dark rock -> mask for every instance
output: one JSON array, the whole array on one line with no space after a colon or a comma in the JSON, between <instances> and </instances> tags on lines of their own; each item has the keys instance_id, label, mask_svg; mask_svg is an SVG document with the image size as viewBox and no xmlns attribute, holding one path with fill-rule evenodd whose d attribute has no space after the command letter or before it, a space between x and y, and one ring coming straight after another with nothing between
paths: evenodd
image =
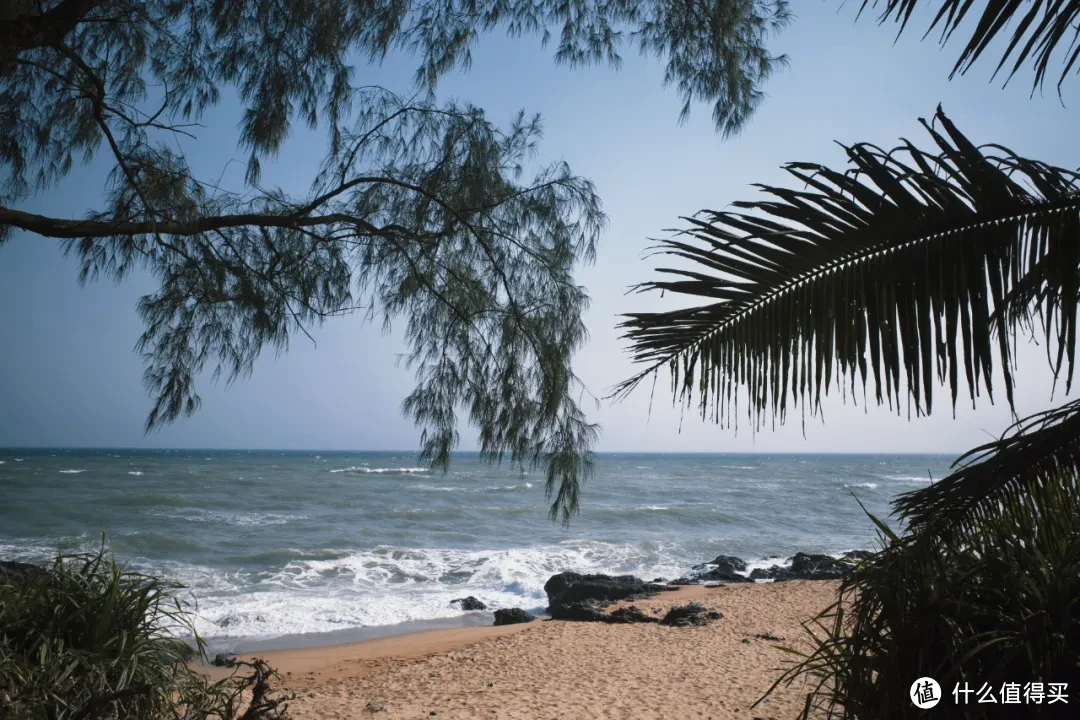
<instances>
[{"instance_id":1,"label":"dark rock","mask_svg":"<svg viewBox=\"0 0 1080 720\"><path fill-rule=\"evenodd\" d=\"M854 566L853 559L865 559L874 555L866 551L853 551L844 554L844 560L821 554L797 553L789 559L791 563L790 567L774 565L768 568L757 568L750 572L750 580L763 580L768 579L776 581L799 580L817 580L840 579Z\"/></svg>"},{"instance_id":2,"label":"dark rock","mask_svg":"<svg viewBox=\"0 0 1080 720\"><path fill-rule=\"evenodd\" d=\"M794 579L816 580L823 579L837 579L842 578L848 566L847 564L830 556L818 554L797 553L791 560L791 572Z\"/></svg>"},{"instance_id":3,"label":"dark rock","mask_svg":"<svg viewBox=\"0 0 1080 720\"><path fill-rule=\"evenodd\" d=\"M628 599L645 599L661 592L674 591L677 589L672 587L667 584L645 583L641 595L633 595Z\"/></svg>"},{"instance_id":4,"label":"dark rock","mask_svg":"<svg viewBox=\"0 0 1080 720\"><path fill-rule=\"evenodd\" d=\"M652 595L660 591L661 586L647 583L632 575L612 576L597 574L584 575L571 572L563 572L551 577L544 586L549 602L549 612L553 612L557 606L576 602L592 601L604 604L626 599L641 599Z\"/></svg>"},{"instance_id":5,"label":"dark rock","mask_svg":"<svg viewBox=\"0 0 1080 720\"><path fill-rule=\"evenodd\" d=\"M699 581L704 582L745 583L752 582L747 576L736 572L730 572L717 568L699 576Z\"/></svg>"},{"instance_id":6,"label":"dark rock","mask_svg":"<svg viewBox=\"0 0 1080 720\"><path fill-rule=\"evenodd\" d=\"M718 583L727 584L752 582L751 578L741 574L728 572L717 569L712 569L707 566L698 566L691 575L681 577L670 582L670 586L679 586L696 585L710 583Z\"/></svg>"},{"instance_id":7,"label":"dark rock","mask_svg":"<svg viewBox=\"0 0 1080 720\"><path fill-rule=\"evenodd\" d=\"M764 641L771 642L781 641L783 639L768 632L767 632L765 633L755 635L755 637Z\"/></svg>"},{"instance_id":8,"label":"dark rock","mask_svg":"<svg viewBox=\"0 0 1080 720\"><path fill-rule=\"evenodd\" d=\"M749 576L751 580L764 580L768 579L777 581L794 579L790 570L781 566L774 565L768 568L756 568L752 570Z\"/></svg>"},{"instance_id":9,"label":"dark rock","mask_svg":"<svg viewBox=\"0 0 1080 720\"><path fill-rule=\"evenodd\" d=\"M551 606L550 613L552 619L585 622L604 622L606 618L601 605L592 601L560 603Z\"/></svg>"},{"instance_id":10,"label":"dark rock","mask_svg":"<svg viewBox=\"0 0 1080 720\"><path fill-rule=\"evenodd\" d=\"M535 617L521 608L512 608L510 609L504 609L496 610L494 614L495 615L494 624L495 626L525 623L535 620Z\"/></svg>"},{"instance_id":11,"label":"dark rock","mask_svg":"<svg viewBox=\"0 0 1080 720\"><path fill-rule=\"evenodd\" d=\"M458 605L463 611L481 611L486 610L486 605L473 596L468 596L468 597L456 599L450 601L450 605Z\"/></svg>"},{"instance_id":12,"label":"dark rock","mask_svg":"<svg viewBox=\"0 0 1080 720\"><path fill-rule=\"evenodd\" d=\"M714 620L722 619L723 615L716 611L709 611L705 606L695 602L691 602L686 605L671 608L665 616L659 621L661 625L676 627L701 626L707 625Z\"/></svg>"},{"instance_id":13,"label":"dark rock","mask_svg":"<svg viewBox=\"0 0 1080 720\"><path fill-rule=\"evenodd\" d=\"M710 564L716 566L716 569L731 574L738 572L745 572L747 568L746 562L739 558L734 556L729 556L719 555Z\"/></svg>"},{"instance_id":14,"label":"dark rock","mask_svg":"<svg viewBox=\"0 0 1080 720\"><path fill-rule=\"evenodd\" d=\"M36 581L43 578L47 575L47 571L40 567L32 564L9 561L0 561L0 586L5 585L18 586Z\"/></svg>"},{"instance_id":15,"label":"dark rock","mask_svg":"<svg viewBox=\"0 0 1080 720\"><path fill-rule=\"evenodd\" d=\"M236 664L238 659L235 655L223 653L219 653L215 657L212 665L219 667L234 667Z\"/></svg>"},{"instance_id":16,"label":"dark rock","mask_svg":"<svg viewBox=\"0 0 1080 720\"><path fill-rule=\"evenodd\" d=\"M850 560L863 561L867 561L873 559L877 553L865 550L854 550L843 553L842 557Z\"/></svg>"},{"instance_id":17,"label":"dark rock","mask_svg":"<svg viewBox=\"0 0 1080 720\"><path fill-rule=\"evenodd\" d=\"M690 573L671 582L670 585L693 585L707 583L742 583L751 582L750 578L742 574L747 568L746 562L737 557L720 555L710 562L695 566Z\"/></svg>"},{"instance_id":18,"label":"dark rock","mask_svg":"<svg viewBox=\"0 0 1080 720\"><path fill-rule=\"evenodd\" d=\"M607 622L615 624L644 623L658 623L658 619L648 615L635 606L632 605L627 607L618 608L605 618Z\"/></svg>"}]
</instances>

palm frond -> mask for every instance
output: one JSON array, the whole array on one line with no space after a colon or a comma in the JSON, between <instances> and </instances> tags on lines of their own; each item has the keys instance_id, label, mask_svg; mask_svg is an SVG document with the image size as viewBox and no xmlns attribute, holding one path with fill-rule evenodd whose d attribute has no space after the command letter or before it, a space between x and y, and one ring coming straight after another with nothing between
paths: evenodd
<instances>
[{"instance_id":1,"label":"palm frond","mask_svg":"<svg viewBox=\"0 0 1080 720\"><path fill-rule=\"evenodd\" d=\"M1042 87L1058 48L1068 43L1061 60L1064 65L1057 83L1058 91L1069 73L1080 59L1080 0L987 0L974 29L952 71L952 75L965 73L979 58L995 38L1004 34L1011 20L1019 18L995 71L995 77L1012 59L1012 67L1008 75L1008 80L1030 59L1035 71L1034 88ZM972 0L938 0L939 7L926 34L941 27L940 43L944 45L967 16L973 5ZM924 4L922 0L863 0L860 14L869 6L875 8L884 5L879 21L894 20L903 32L917 6Z\"/></svg>"},{"instance_id":2,"label":"palm frond","mask_svg":"<svg viewBox=\"0 0 1080 720\"><path fill-rule=\"evenodd\" d=\"M704 304L661 312L628 314L621 325L633 359L645 368L613 389L612 397L621 398L663 367L671 368L673 395L687 403L697 395L703 419L711 408L716 422L729 422L738 410L739 389L745 389L748 415L759 425L768 414L783 421L790 402L815 412L832 385L861 380L864 395L871 374L876 402L900 409L905 396L917 415L931 411L934 384L948 383L954 408L963 383L973 403L984 389L992 401L991 378L996 357L1004 372L1006 398L1012 405L1015 331L1037 313L1071 378L1075 349L1078 268L1080 264L1080 174L1019 156L998 145L975 147L938 108L933 124L920 119L936 146L936 152L924 152L907 141L889 152L867 143L844 146L852 167L845 173L819 164L791 163L785 169L807 187L801 190L758 185L771 198L733 204L745 212L707 211L687 220L691 227L659 242L658 253L690 263L657 271L673 278L638 284L636 291L671 292Z\"/></svg>"},{"instance_id":3,"label":"palm frond","mask_svg":"<svg viewBox=\"0 0 1080 720\"><path fill-rule=\"evenodd\" d=\"M1000 439L970 450L953 463L960 468L937 483L899 496L894 502L894 508L913 530L929 530L932 534L949 527L962 527L972 523L987 522L1001 513L1002 506L1011 511L1024 506L1032 487L1055 482L1062 476L1080 477L1080 401L1074 401L1057 408L1030 416L1012 425Z\"/></svg>"}]
</instances>

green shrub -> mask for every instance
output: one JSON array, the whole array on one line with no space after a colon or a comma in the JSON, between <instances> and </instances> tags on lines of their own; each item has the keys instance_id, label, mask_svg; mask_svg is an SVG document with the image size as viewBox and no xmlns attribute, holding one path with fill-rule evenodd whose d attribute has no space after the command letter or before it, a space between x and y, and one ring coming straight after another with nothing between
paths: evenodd
<instances>
[{"instance_id":1,"label":"green shrub","mask_svg":"<svg viewBox=\"0 0 1080 720\"><path fill-rule=\"evenodd\" d=\"M860 564L841 584L837 603L806 625L814 648L807 654L785 647L802 658L776 684L809 679L816 690L809 695L803 716L869 720L916 717L955 718L1077 717L1080 687L1080 484L1074 474L1031 484L1020 500L999 503L996 510L936 534L893 535L881 522L883 549L874 559ZM1021 705L1002 704L1000 692L1005 682L1024 684L1030 682L1068 683L1069 704L1025 703L1021 693ZM912 683L924 675L938 680L944 697L933 710L920 710L908 699ZM977 694L969 695L967 705L954 702L953 687L980 690L985 682L993 690L998 704L977 703Z\"/></svg>"},{"instance_id":2,"label":"green shrub","mask_svg":"<svg viewBox=\"0 0 1080 720\"><path fill-rule=\"evenodd\" d=\"M250 681L233 678L214 683L188 664L193 649L178 636L195 637L196 654L205 658L205 647L191 623L191 616L178 593L180 586L122 568L104 552L104 543L100 553L58 557L40 578L21 585L0 586L0 720L81 720L122 718L199 720L210 717L259 717L239 712L239 689L252 686ZM262 682L274 674L264 665L254 669Z\"/></svg>"}]
</instances>

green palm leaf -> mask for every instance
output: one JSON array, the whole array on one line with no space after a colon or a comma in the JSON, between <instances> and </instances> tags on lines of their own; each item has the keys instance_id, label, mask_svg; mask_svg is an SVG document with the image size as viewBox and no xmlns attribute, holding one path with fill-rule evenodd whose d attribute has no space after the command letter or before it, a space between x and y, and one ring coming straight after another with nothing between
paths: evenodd
<instances>
[{"instance_id":1,"label":"green palm leaf","mask_svg":"<svg viewBox=\"0 0 1080 720\"><path fill-rule=\"evenodd\" d=\"M1060 407L1031 416L1016 423L1000 439L969 451L953 463L960 468L936 484L899 496L894 502L895 509L913 530L926 530L935 535L972 524L987 523L1000 514L1003 506L1013 516L1023 515L1018 511L1028 504L1031 488L1059 482L1062 477L1080 477L1080 401L1074 401Z\"/></svg>"},{"instance_id":2,"label":"green palm leaf","mask_svg":"<svg viewBox=\"0 0 1080 720\"><path fill-rule=\"evenodd\" d=\"M1020 157L1000 146L975 147L938 108L933 124L921 121L937 148L928 153L905 141L890 152L866 143L844 146L852 166L846 173L817 164L791 163L785 169L807 187L801 190L759 185L769 199L734 204L740 211L708 211L687 220L691 227L659 242L658 253L684 262L658 271L670 278L637 285L636 290L670 292L694 300L692 306L661 312L628 314L621 326L641 371L615 387L613 397L622 397L664 366L671 369L674 395L688 403L697 396L702 416L729 423L738 409L739 391L744 392L748 416L758 425L769 415L783 421L790 403L815 412L833 384L873 382L874 399L899 411L905 398L919 415L931 411L934 385L945 382L954 407L963 384L973 404L983 390L992 399L991 375L996 358L1004 372L1006 398L1012 404L1015 330L1037 315L1070 378L1074 359L1080 259L1080 174Z\"/></svg>"},{"instance_id":3,"label":"green palm leaf","mask_svg":"<svg viewBox=\"0 0 1080 720\"><path fill-rule=\"evenodd\" d=\"M1064 66L1058 81L1058 89L1074 66L1080 71L1080 0L987 0L968 41L954 67L952 74L966 72L979 58L995 38L1004 33L1011 20L1019 18L995 71L995 76L1012 58L1013 64L1008 76L1009 80L1030 59L1035 70L1034 87L1041 87L1058 48L1068 43L1062 58ZM941 27L941 44L946 43L972 9L973 0L938 0L939 7L926 34ZM884 8L879 18L881 22L891 19L900 24L900 32L905 29L913 12L925 0L863 0L859 14L869 6Z\"/></svg>"}]
</instances>

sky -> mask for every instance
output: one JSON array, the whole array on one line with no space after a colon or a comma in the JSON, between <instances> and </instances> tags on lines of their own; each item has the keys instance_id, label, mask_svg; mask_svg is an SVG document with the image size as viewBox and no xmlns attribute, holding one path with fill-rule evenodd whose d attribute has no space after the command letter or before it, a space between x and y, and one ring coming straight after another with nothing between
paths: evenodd
<instances>
[{"instance_id":1,"label":"sky","mask_svg":"<svg viewBox=\"0 0 1080 720\"><path fill-rule=\"evenodd\" d=\"M1075 131L1080 82L1066 82L1063 101L1051 90L1031 98L1030 76L1022 73L1006 88L990 80L995 55L951 82L947 75L962 46L920 42L924 21L895 43L895 27L855 18L859 3L831 0L795 2L796 19L769 47L790 57L790 67L767 82L767 98L741 135L727 140L714 132L708 105L695 105L687 123L678 123L681 101L673 87L663 88L663 64L627 48L622 69L558 67L536 37L484 36L474 50L471 70L443 80L438 95L483 107L491 119L506 124L519 109L542 113L545 130L539 160L562 161L595 182L610 221L594 264L578 275L593 300L585 319L592 339L575 360L575 370L598 398L634 371L615 326L621 313L671 307L669 299L626 294L629 286L652 278L656 260L643 257L651 240L682 224L678 218L756 196L752 183L790 185L779 166L793 160L843 164L838 142L868 141L891 148L901 136L925 146L926 135L916 119L931 116L940 101L949 117L976 143L998 142L1027 157L1070 168L1080 167L1080 142ZM316 343L296 337L286 355L264 354L251 377L230 386L201 384L202 410L148 436L141 430L151 402L142 386L142 364L132 349L142 329L134 307L140 296L153 290L152 278L136 275L118 287L107 282L78 287L76 263L62 255L55 241L23 233L0 247L0 446L414 450L421 431L400 415L400 403L412 388L412 374L395 362L404 348L397 327L388 333L356 316L334 320L313 332ZM1011 420L1004 398L972 408L961 399L953 417L942 389L932 417L908 419L884 408L843 403L837 394L825 400L823 417L801 422L797 413L783 426L754 433L744 422L737 433L701 420L694 409L673 408L666 377L661 376L652 399L648 382L624 402L589 405L589 417L602 426L601 452L961 452L1001 434ZM244 152L235 148L238 104L229 93L206 118L197 143L189 146L190 160L200 173L240 188ZM99 204L107 165L103 153L91 165L75 170L58 188L22 204L22 210L75 218ZM297 131L275 161L263 163L264 182L304 196L324 148L325 134ZM1021 416L1061 402L1062 390L1051 398L1051 378L1042 349L1029 345L1019 355L1017 411ZM413 60L396 55L379 67L359 67L354 80L410 92ZM474 433L463 425L461 450L475 448Z\"/></svg>"}]
</instances>

